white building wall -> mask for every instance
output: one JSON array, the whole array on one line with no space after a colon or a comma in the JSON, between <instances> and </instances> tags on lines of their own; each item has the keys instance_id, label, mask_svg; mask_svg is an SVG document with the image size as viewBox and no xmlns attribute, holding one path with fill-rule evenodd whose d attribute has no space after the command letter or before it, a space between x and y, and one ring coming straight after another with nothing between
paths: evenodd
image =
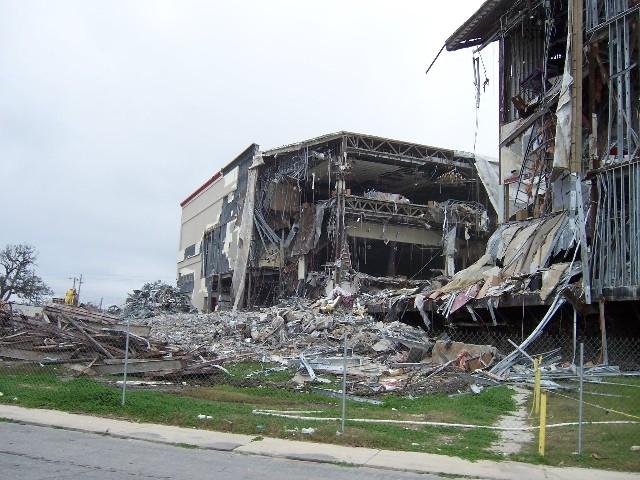
<instances>
[{"instance_id":1,"label":"white building wall","mask_svg":"<svg viewBox=\"0 0 640 480\"><path fill-rule=\"evenodd\" d=\"M202 257L200 253L202 238L205 230L213 226L218 222L225 192L225 182L222 176L182 207L180 239L177 262L178 275L194 274L194 286L192 294L192 304L202 311L205 307L205 298L207 293L204 280L201 275L202 269ZM185 249L192 245L196 245L195 255L185 259Z\"/></svg>"},{"instance_id":2,"label":"white building wall","mask_svg":"<svg viewBox=\"0 0 640 480\"><path fill-rule=\"evenodd\" d=\"M194 287L192 295L192 303L200 310L206 309L205 305L207 293L205 280L202 276L202 266L201 245L204 232L219 222L224 197L229 196L228 201L232 201L237 187L238 175L238 166L229 171L226 175L222 175L186 204L182 207L180 239L177 262L179 276L193 274L194 278ZM224 248L231 264L235 261L237 236L236 220L232 219L227 225L227 231ZM192 245L196 246L194 255L185 259L185 250Z\"/></svg>"}]
</instances>

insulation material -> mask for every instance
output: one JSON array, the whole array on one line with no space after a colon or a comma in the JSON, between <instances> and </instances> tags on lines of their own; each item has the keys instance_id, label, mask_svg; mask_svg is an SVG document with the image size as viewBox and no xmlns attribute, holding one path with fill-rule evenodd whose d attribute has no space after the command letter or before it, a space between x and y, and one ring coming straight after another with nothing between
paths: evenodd
<instances>
[{"instance_id":1,"label":"insulation material","mask_svg":"<svg viewBox=\"0 0 640 480\"><path fill-rule=\"evenodd\" d=\"M521 241L522 243L518 245L518 249L509 260L505 257L505 266L508 265L504 270L504 275L527 274L531 274L537 272L548 256L549 248L553 243L559 226L564 223L566 218L563 214L557 216L533 222L519 233L514 243Z\"/></svg>"},{"instance_id":2,"label":"insulation material","mask_svg":"<svg viewBox=\"0 0 640 480\"><path fill-rule=\"evenodd\" d=\"M485 255L469 267L456 273L449 283L428 293L428 298L435 299L442 297L447 307L442 309L446 316L464 306L474 298L483 298L497 296L514 291L517 285L522 283L520 279L548 269L551 261L554 256L575 246L576 240L576 223L564 213L557 215L503 225L497 229L488 241ZM555 288L553 281L554 274L547 274L547 284L544 293L546 299Z\"/></svg>"},{"instance_id":3,"label":"insulation material","mask_svg":"<svg viewBox=\"0 0 640 480\"><path fill-rule=\"evenodd\" d=\"M572 60L572 47L571 43L572 31L572 3L569 1L568 10L568 19L566 57L560 95L556 112L557 121L553 165L554 170L568 171L571 155L572 104L571 93L571 88L573 84L573 78L570 72Z\"/></svg>"},{"instance_id":4,"label":"insulation material","mask_svg":"<svg viewBox=\"0 0 640 480\"><path fill-rule=\"evenodd\" d=\"M429 330L431 325L431 321L426 311L425 306L425 295L421 294L417 294L415 297L414 304L421 316L426 329Z\"/></svg>"},{"instance_id":5,"label":"insulation material","mask_svg":"<svg viewBox=\"0 0 640 480\"><path fill-rule=\"evenodd\" d=\"M567 217L563 216L558 216L556 222L546 222L536 234L536 244L537 248L532 247L529 254L523 262L523 267L528 267L528 273L534 273L545 266L550 259L553 252L553 247L557 242L558 234L561 228L567 226Z\"/></svg>"},{"instance_id":6,"label":"insulation material","mask_svg":"<svg viewBox=\"0 0 640 480\"><path fill-rule=\"evenodd\" d=\"M319 241L322 233L322 225L324 217L325 211L329 204L328 202L321 202L316 204L315 221L314 226L315 224L315 232L314 239L313 248L317 247Z\"/></svg>"},{"instance_id":7,"label":"insulation material","mask_svg":"<svg viewBox=\"0 0 640 480\"><path fill-rule=\"evenodd\" d=\"M549 269L544 271L542 275L542 286L540 290L540 295L543 301L546 301L555 290L561 278L570 266L570 263L560 263L552 265Z\"/></svg>"},{"instance_id":8,"label":"insulation material","mask_svg":"<svg viewBox=\"0 0 640 480\"><path fill-rule=\"evenodd\" d=\"M535 232L540 225L539 221L528 222L526 226L517 232L513 239L508 245L506 249L503 261L504 261L505 269L509 268L512 272L516 271L515 263L518 259L522 255L526 248L530 246L530 242L533 237Z\"/></svg>"},{"instance_id":9,"label":"insulation material","mask_svg":"<svg viewBox=\"0 0 640 480\"><path fill-rule=\"evenodd\" d=\"M493 261L489 255L485 253L479 260L469 267L456 273L453 277L451 282L436 291L442 293L448 293L468 287L482 280L483 280L485 272L493 267Z\"/></svg>"},{"instance_id":10,"label":"insulation material","mask_svg":"<svg viewBox=\"0 0 640 480\"><path fill-rule=\"evenodd\" d=\"M507 147L502 147L500 150L500 176L503 184L507 179L512 178L518 174L522 166L523 155L521 142L519 141Z\"/></svg>"},{"instance_id":11,"label":"insulation material","mask_svg":"<svg viewBox=\"0 0 640 480\"><path fill-rule=\"evenodd\" d=\"M500 208L502 192L499 179L499 162L497 159L478 155L475 158L475 162L474 164L479 177L484 186L490 201L496 213L500 213Z\"/></svg>"},{"instance_id":12,"label":"insulation material","mask_svg":"<svg viewBox=\"0 0 640 480\"><path fill-rule=\"evenodd\" d=\"M512 148L504 147L500 149L500 161L494 158L476 155L475 167L481 182L485 189L493 207L498 214L501 213L500 209L503 202L503 197L504 179L513 176L512 171L519 172L522 167L522 154L514 152ZM516 198L517 193L515 189L509 188L509 209L521 210L527 206L526 202ZM502 184L500 181L500 168L502 168Z\"/></svg>"},{"instance_id":13,"label":"insulation material","mask_svg":"<svg viewBox=\"0 0 640 480\"><path fill-rule=\"evenodd\" d=\"M500 274L500 268L497 266L485 271L483 275L485 279L482 287L476 296L477 299L483 298L489 294L488 290L493 287L496 287L500 285L502 281Z\"/></svg>"}]
</instances>

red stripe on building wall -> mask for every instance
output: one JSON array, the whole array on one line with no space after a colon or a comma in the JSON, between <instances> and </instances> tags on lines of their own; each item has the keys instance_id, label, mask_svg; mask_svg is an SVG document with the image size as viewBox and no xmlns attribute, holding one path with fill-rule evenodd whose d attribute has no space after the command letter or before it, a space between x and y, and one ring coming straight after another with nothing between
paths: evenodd
<instances>
[{"instance_id":1,"label":"red stripe on building wall","mask_svg":"<svg viewBox=\"0 0 640 480\"><path fill-rule=\"evenodd\" d=\"M218 172L203 184L196 190L180 203L180 206L183 207L191 201L213 183L220 177L222 176L222 172Z\"/></svg>"}]
</instances>

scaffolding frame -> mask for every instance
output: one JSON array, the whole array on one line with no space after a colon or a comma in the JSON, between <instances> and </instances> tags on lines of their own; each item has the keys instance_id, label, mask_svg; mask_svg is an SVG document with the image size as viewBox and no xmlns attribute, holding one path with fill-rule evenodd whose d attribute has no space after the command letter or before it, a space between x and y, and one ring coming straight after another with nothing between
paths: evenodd
<instances>
[{"instance_id":1,"label":"scaffolding frame","mask_svg":"<svg viewBox=\"0 0 640 480\"><path fill-rule=\"evenodd\" d=\"M640 22L640 5L629 7L629 0L586 0L586 32L591 43L596 42L606 30L608 43L609 87L606 147L598 156L598 165L603 167L595 171L594 179L597 192L597 206L592 244L592 284L595 294L601 298L637 297L640 284L640 240L637 235L640 224L640 171L637 157L640 144L638 133L637 102L632 99L632 76L638 68L640 57L634 62L631 56L631 26L634 21ZM640 48L636 49L640 56Z\"/></svg>"}]
</instances>

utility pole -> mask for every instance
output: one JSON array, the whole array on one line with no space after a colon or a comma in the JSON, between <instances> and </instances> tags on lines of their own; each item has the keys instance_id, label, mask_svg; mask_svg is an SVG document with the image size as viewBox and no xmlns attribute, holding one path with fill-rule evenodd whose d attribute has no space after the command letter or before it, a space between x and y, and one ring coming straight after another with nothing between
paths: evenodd
<instances>
[{"instance_id":1,"label":"utility pole","mask_svg":"<svg viewBox=\"0 0 640 480\"><path fill-rule=\"evenodd\" d=\"M83 274L81 273L79 278L77 294L77 300L78 306L80 303L80 293L82 284L84 283L82 279L83 278ZM75 286L75 277L74 279L74 288Z\"/></svg>"}]
</instances>

